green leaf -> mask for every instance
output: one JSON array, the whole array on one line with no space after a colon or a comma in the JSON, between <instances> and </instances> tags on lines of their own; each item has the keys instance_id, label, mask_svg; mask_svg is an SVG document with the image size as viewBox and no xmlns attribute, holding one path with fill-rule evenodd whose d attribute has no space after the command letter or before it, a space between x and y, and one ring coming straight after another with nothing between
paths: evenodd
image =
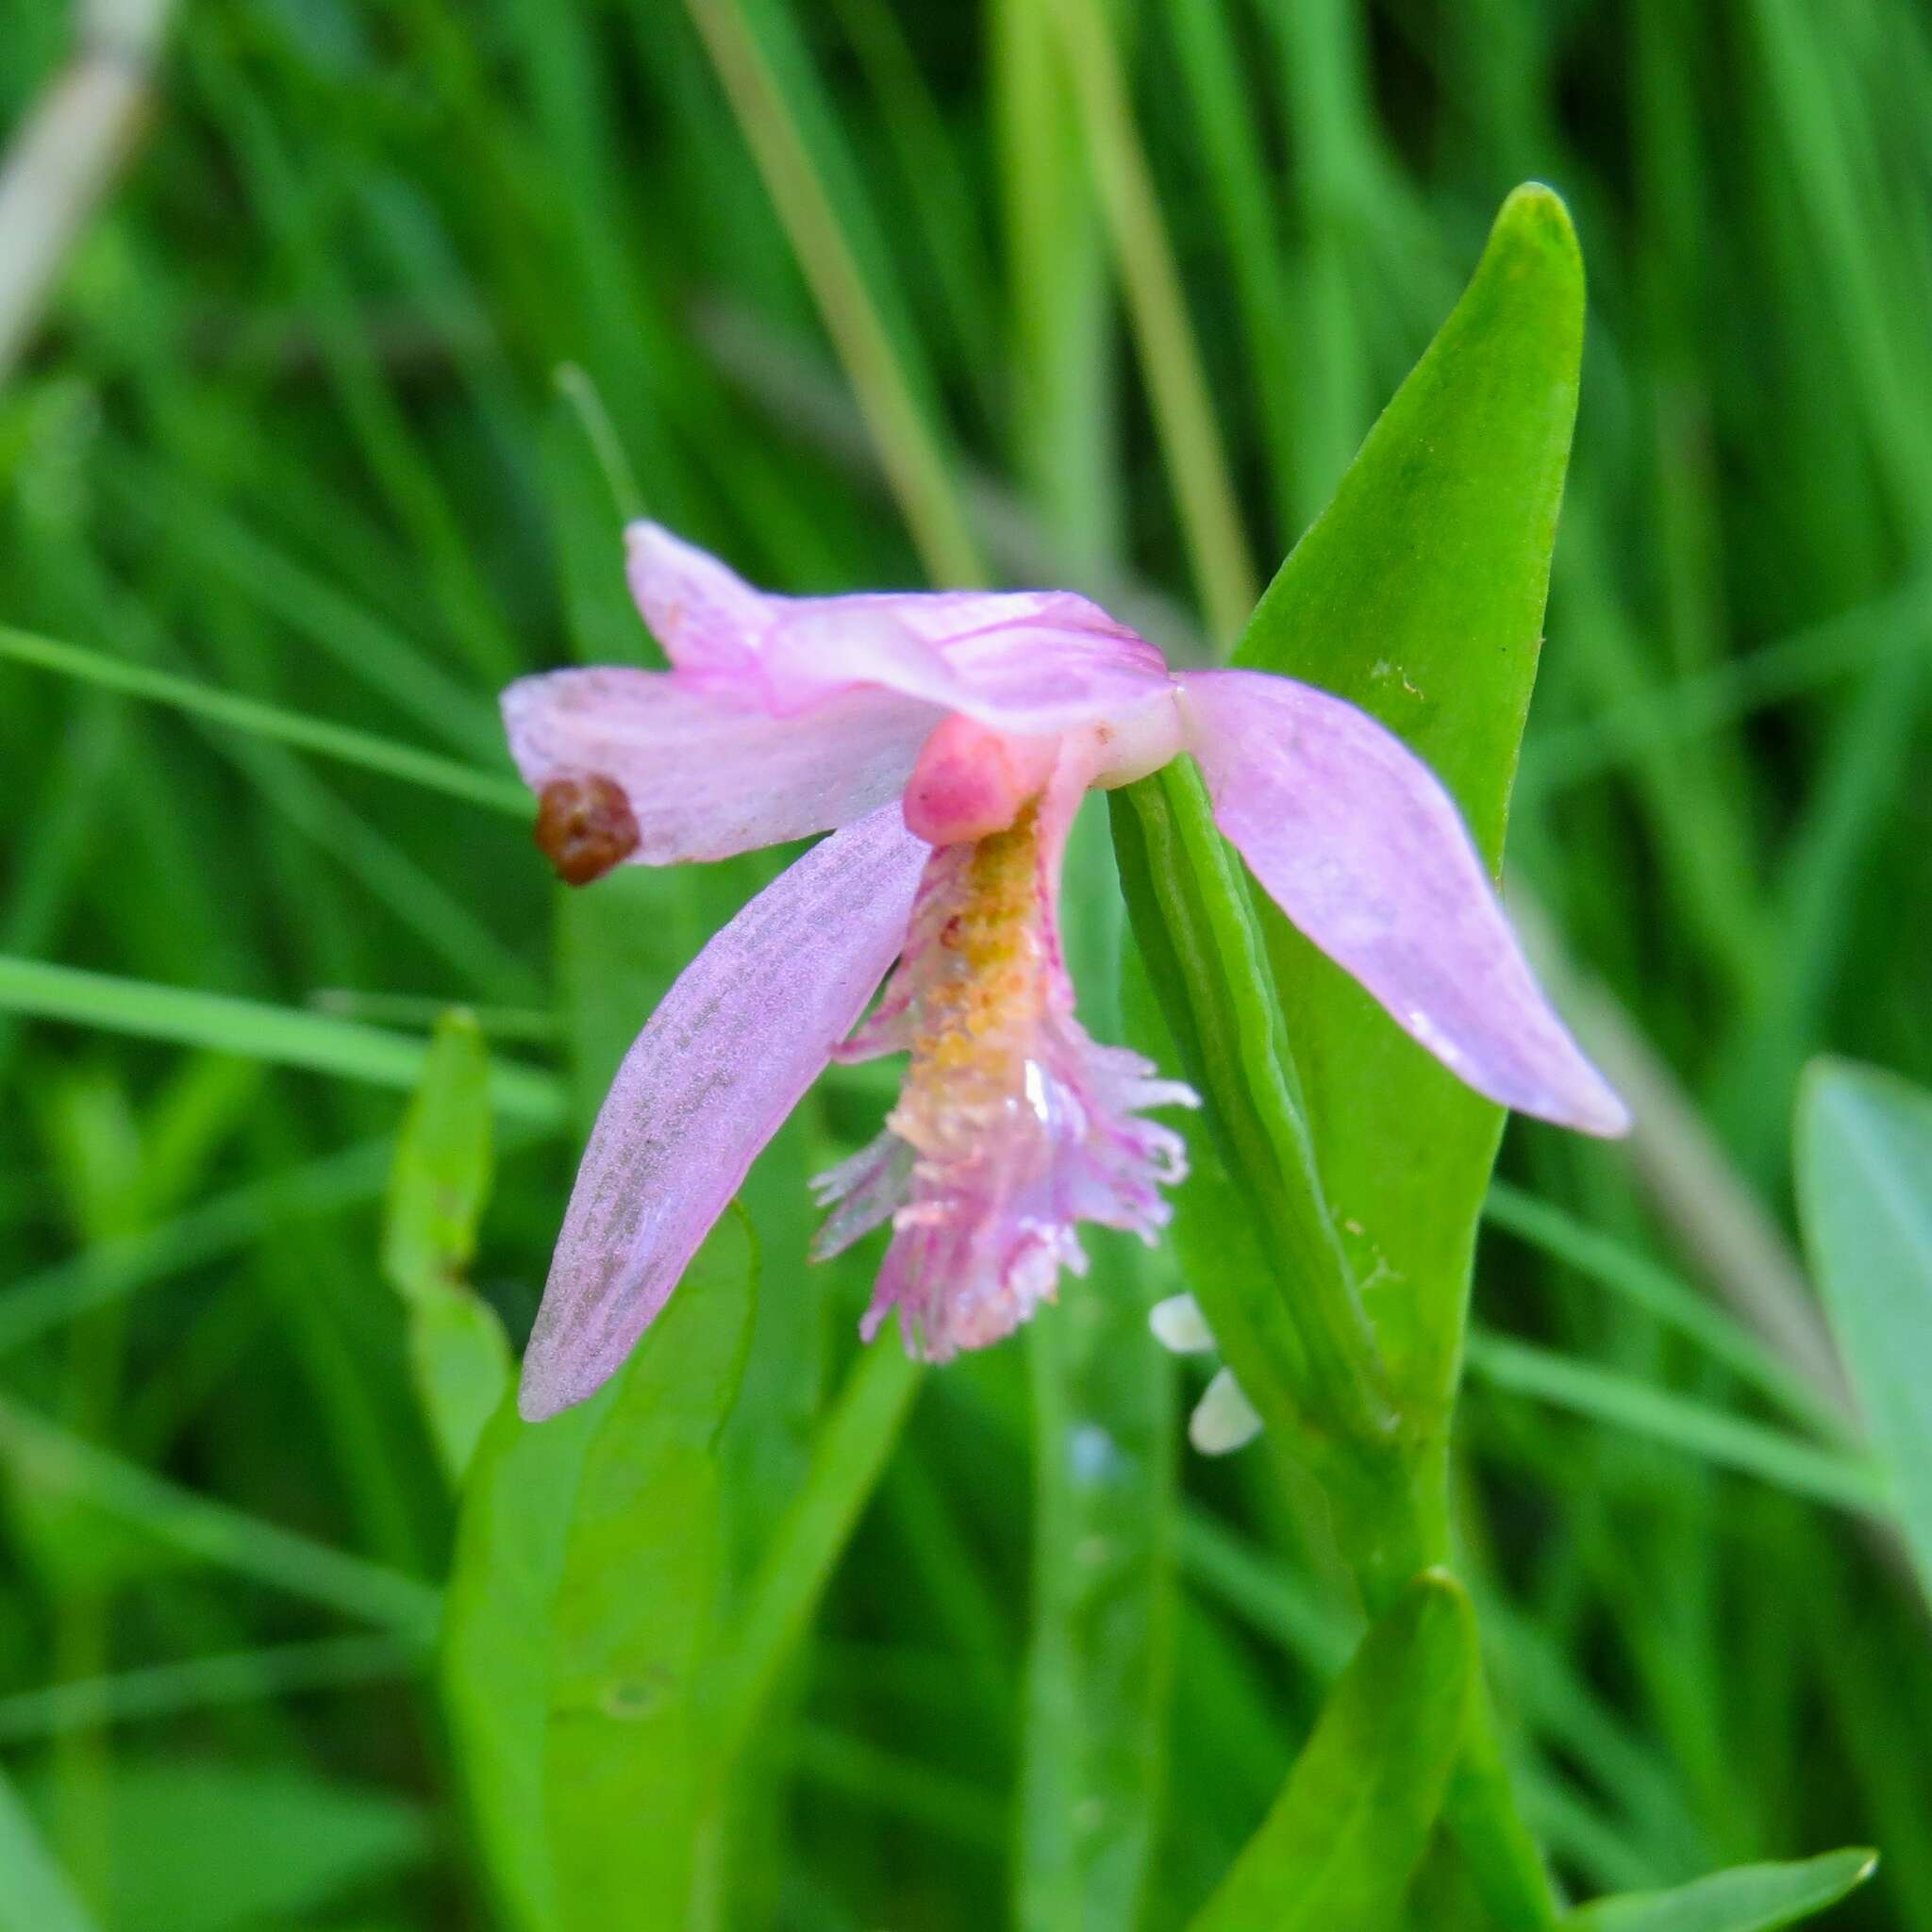
<instances>
[{"instance_id":1,"label":"green leaf","mask_svg":"<svg viewBox=\"0 0 1932 1932\"><path fill-rule=\"evenodd\" d=\"M1826 1909L1864 1882L1877 1866L1876 1855L1869 1850L1848 1848L1799 1862L1741 1867L1716 1874L1672 1890L1627 1894L1597 1901L1569 1915L1563 1922L1565 1932L1774 1932Z\"/></svg>"},{"instance_id":2,"label":"green leaf","mask_svg":"<svg viewBox=\"0 0 1932 1932\"><path fill-rule=\"evenodd\" d=\"M465 1288L437 1284L409 1310L410 1372L442 1465L453 1478L461 1478L485 1428L501 1405L515 1374L515 1362L503 1324L494 1309Z\"/></svg>"},{"instance_id":3,"label":"green leaf","mask_svg":"<svg viewBox=\"0 0 1932 1932\"><path fill-rule=\"evenodd\" d=\"M754 1296L754 1250L746 1222L734 1209L693 1259L676 1293L618 1376L594 1399L542 1425L525 1424L508 1402L485 1433L465 1487L445 1628L444 1693L482 1846L513 1924L527 1930L585 1924L682 1925L708 1752L691 1693L720 1608L724 1537L717 1436L736 1397Z\"/></svg>"},{"instance_id":4,"label":"green leaf","mask_svg":"<svg viewBox=\"0 0 1932 1932\"><path fill-rule=\"evenodd\" d=\"M1427 1844L1467 1730L1477 1668L1474 1624L1467 1597L1447 1573L1432 1570L1415 1578L1389 1612L1371 1628L1333 1690L1274 1807L1219 1889L1191 1924L1195 1932L1384 1932L1400 1920L1403 1896Z\"/></svg>"},{"instance_id":5,"label":"green leaf","mask_svg":"<svg viewBox=\"0 0 1932 1932\"><path fill-rule=\"evenodd\" d=\"M1889 1477L1899 1515L1927 1595L1932 1597L1932 1094L1887 1073L1841 1061L1815 1061L1801 1087L1796 1136L1796 1179L1807 1240L1831 1324L1868 1427L1872 1449Z\"/></svg>"},{"instance_id":6,"label":"green leaf","mask_svg":"<svg viewBox=\"0 0 1932 1932\"><path fill-rule=\"evenodd\" d=\"M213 1932L285 1924L425 1860L432 1844L424 1813L415 1802L387 1790L324 1779L292 1766L272 1762L236 1764L167 1758L118 1760L106 1791L112 1855L106 1917L108 1925L139 1925L146 1932Z\"/></svg>"},{"instance_id":7,"label":"green leaf","mask_svg":"<svg viewBox=\"0 0 1932 1932\"><path fill-rule=\"evenodd\" d=\"M475 1016L458 1008L439 1018L416 1091L404 1118L391 1178L382 1244L383 1266L391 1282L407 1299L421 1298L437 1283L462 1280L474 1257L477 1224L490 1190L492 1155L489 1107L489 1058Z\"/></svg>"},{"instance_id":8,"label":"green leaf","mask_svg":"<svg viewBox=\"0 0 1932 1932\"><path fill-rule=\"evenodd\" d=\"M1179 1208L1178 1244L1191 1267L1204 1250L1231 1245L1268 1269L1212 1264L1192 1285L1232 1368L1285 1445L1313 1460L1330 1492L1333 1520L1372 1606L1387 1605L1405 1578L1446 1550L1444 1457L1478 1216L1502 1123L1502 1111L1457 1083L1257 893L1251 900L1210 824L1198 774L1183 760L1116 796L1112 820L1136 936L1185 1070L1201 1090L1223 1185L1202 1160ZM1265 593L1235 657L1242 666L1297 676L1357 703L1412 744L1456 794L1491 865L1499 865L1508 793L1527 708L1576 398L1583 312L1581 262L1566 211L1548 190L1529 186L1506 202L1469 289L1365 442L1330 505ZM1456 1784L1456 1833L1491 1910L1510 1924L1547 1925L1553 1911L1533 1847L1513 1814L1485 1716L1481 1754Z\"/></svg>"},{"instance_id":9,"label":"green leaf","mask_svg":"<svg viewBox=\"0 0 1932 1932\"><path fill-rule=\"evenodd\" d=\"M1534 184L1507 198L1468 291L1368 437L1328 508L1304 537L1264 596L1235 655L1238 664L1298 677L1354 702L1399 734L1446 783L1492 869L1500 866L1507 804L1538 658L1549 569L1577 397L1585 287L1576 240L1560 200ZM1367 994L1263 902L1258 908L1313 1130L1316 1159L1399 1389L1411 1404L1444 1408L1453 1384L1476 1222L1503 1117L1408 1039Z\"/></svg>"},{"instance_id":10,"label":"green leaf","mask_svg":"<svg viewBox=\"0 0 1932 1932\"><path fill-rule=\"evenodd\" d=\"M31 1815L4 1774L0 1773L0 1932L96 1932L96 1924L43 1840Z\"/></svg>"},{"instance_id":11,"label":"green leaf","mask_svg":"<svg viewBox=\"0 0 1932 1932\"><path fill-rule=\"evenodd\" d=\"M476 1019L463 1009L451 1009L437 1024L420 1085L405 1117L390 1187L382 1244L384 1270L407 1304L412 1373L422 1406L445 1470L459 1477L511 1380L513 1357L496 1312L472 1293L465 1281L491 1182L492 1159L489 1057Z\"/></svg>"}]
</instances>

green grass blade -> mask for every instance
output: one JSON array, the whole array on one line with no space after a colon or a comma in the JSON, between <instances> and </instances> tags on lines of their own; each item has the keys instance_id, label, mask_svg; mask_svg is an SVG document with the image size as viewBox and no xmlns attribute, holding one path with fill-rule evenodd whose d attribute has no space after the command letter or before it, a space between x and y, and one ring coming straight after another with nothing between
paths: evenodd
<instances>
[{"instance_id":1,"label":"green grass blade","mask_svg":"<svg viewBox=\"0 0 1932 1932\"><path fill-rule=\"evenodd\" d=\"M189 1555L421 1641L435 1630L441 1609L438 1591L415 1579L339 1551L190 1491L55 1427L10 1400L0 1402L0 1453L20 1477L77 1497Z\"/></svg>"},{"instance_id":2,"label":"green grass blade","mask_svg":"<svg viewBox=\"0 0 1932 1932\"><path fill-rule=\"evenodd\" d=\"M389 1681L421 1674L429 1661L428 1646L385 1636L325 1639L140 1668L99 1678L58 1683L0 1698L0 1743L19 1744L68 1727L102 1728L155 1720L227 1704L266 1703L294 1694ZM8 1869L0 1854L0 1872Z\"/></svg>"},{"instance_id":3,"label":"green grass blade","mask_svg":"<svg viewBox=\"0 0 1932 1932\"><path fill-rule=\"evenodd\" d=\"M1695 1341L1704 1351L1779 1406L1806 1429L1833 1439L1844 1433L1843 1419L1806 1378L1792 1371L1745 1328L1691 1286L1638 1251L1586 1226L1548 1203L1499 1180L1492 1183L1484 1203L1484 1220L1579 1271Z\"/></svg>"},{"instance_id":4,"label":"green grass blade","mask_svg":"<svg viewBox=\"0 0 1932 1932\"><path fill-rule=\"evenodd\" d=\"M390 1151L386 1142L370 1142L253 1181L169 1221L116 1240L93 1243L64 1261L10 1282L0 1294L0 1357L8 1354L55 1327L169 1274L214 1261L278 1228L309 1217L341 1212L379 1196L387 1174Z\"/></svg>"},{"instance_id":5,"label":"green grass blade","mask_svg":"<svg viewBox=\"0 0 1932 1932\"><path fill-rule=\"evenodd\" d=\"M1599 1901L1572 1913L1564 1922L1564 1932L1774 1932L1827 1909L1866 1881L1878 1865L1875 1853L1849 1848L1798 1863L1743 1867L1711 1875L1672 1891L1624 1896Z\"/></svg>"},{"instance_id":6,"label":"green grass blade","mask_svg":"<svg viewBox=\"0 0 1932 1932\"><path fill-rule=\"evenodd\" d=\"M529 794L518 782L418 748L114 658L103 652L0 625L0 656L106 689L189 711L208 719L525 820L531 817Z\"/></svg>"},{"instance_id":7,"label":"green grass blade","mask_svg":"<svg viewBox=\"0 0 1932 1932\"><path fill-rule=\"evenodd\" d=\"M1863 1514L1884 1514L1888 1507L1887 1488L1876 1468L1849 1456L1817 1448L1790 1435L1658 1389L1650 1383L1498 1336L1472 1332L1468 1341L1469 1370L1480 1380L1642 1435L1720 1466L1746 1474L1802 1496Z\"/></svg>"},{"instance_id":8,"label":"green grass blade","mask_svg":"<svg viewBox=\"0 0 1932 1932\"><path fill-rule=\"evenodd\" d=\"M745 1748L787 1659L793 1653L886 1464L922 1382L922 1366L889 1343L865 1349L819 1427L806 1481L776 1525L705 1691L718 1754L727 1763Z\"/></svg>"},{"instance_id":9,"label":"green grass blade","mask_svg":"<svg viewBox=\"0 0 1932 1932\"><path fill-rule=\"evenodd\" d=\"M810 149L739 0L686 0L691 15L703 37L844 366L927 574L939 586L983 583L984 568L948 476L946 457L917 399Z\"/></svg>"},{"instance_id":10,"label":"green grass blade","mask_svg":"<svg viewBox=\"0 0 1932 1932\"><path fill-rule=\"evenodd\" d=\"M1224 644L1239 634L1255 605L1256 579L1219 423L1143 145L1136 128L1120 56L1099 0L1051 0L1063 38L1068 70L1080 108L1089 158L1113 242L1169 475L1188 546L1196 589L1210 628Z\"/></svg>"},{"instance_id":11,"label":"green grass blade","mask_svg":"<svg viewBox=\"0 0 1932 1932\"><path fill-rule=\"evenodd\" d=\"M150 1039L168 1041L388 1088L414 1089L428 1052L426 1041L320 1014L183 988L158 986L39 961L0 958L0 1009ZM503 1114L546 1127L560 1123L563 1112L562 1090L554 1078L534 1069L499 1064L491 1071L491 1100Z\"/></svg>"},{"instance_id":12,"label":"green grass blade","mask_svg":"<svg viewBox=\"0 0 1932 1932\"><path fill-rule=\"evenodd\" d=\"M1808 1243L1826 1307L1869 1430L1872 1447L1890 1480L1902 1524L1926 1593L1932 1597L1932 1094L1888 1074L1841 1061L1814 1062L1802 1091L1797 1125L1797 1181Z\"/></svg>"}]
</instances>

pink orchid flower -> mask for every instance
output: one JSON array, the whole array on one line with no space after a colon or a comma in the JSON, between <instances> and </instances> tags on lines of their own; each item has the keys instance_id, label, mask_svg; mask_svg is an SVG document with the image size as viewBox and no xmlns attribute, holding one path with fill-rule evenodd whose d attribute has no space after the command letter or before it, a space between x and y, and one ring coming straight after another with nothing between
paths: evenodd
<instances>
[{"instance_id":1,"label":"pink orchid flower","mask_svg":"<svg viewBox=\"0 0 1932 1932\"><path fill-rule=\"evenodd\" d=\"M1219 825L1286 915L1459 1077L1500 1103L1595 1134L1622 1132L1627 1117L1539 991L1453 802L1395 737L1353 706L1286 677L1239 671L1170 672L1158 650L1082 596L1057 591L769 596L656 525L627 533L631 588L673 669L574 669L517 681L502 701L512 755L541 801L537 838L565 878L581 884L618 863L679 864L830 832L713 938L665 997L622 1064L598 1118L572 1195L523 1374L522 1412L540 1420L591 1394L620 1366L774 1131L827 1063L909 1053L905 1088L875 1142L814 1183L830 1212L814 1253L833 1255L888 1221L893 1231L862 1332L868 1340L896 1307L908 1350L934 1361L1004 1338L1085 1260L1076 1229L1083 1221L1155 1238L1171 1212L1161 1191L1185 1175L1184 1142L1144 1110L1196 1101L1135 1053L1094 1042L1080 1025L1057 929L1060 859L1083 794L1140 779L1186 751L1201 764ZM896 958L883 999L853 1033Z\"/></svg>"}]
</instances>

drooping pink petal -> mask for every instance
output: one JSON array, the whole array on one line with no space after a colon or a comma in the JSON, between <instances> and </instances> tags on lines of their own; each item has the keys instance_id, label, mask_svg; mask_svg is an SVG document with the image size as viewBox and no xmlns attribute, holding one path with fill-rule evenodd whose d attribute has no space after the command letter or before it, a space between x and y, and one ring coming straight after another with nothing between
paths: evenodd
<instances>
[{"instance_id":1,"label":"drooping pink petal","mask_svg":"<svg viewBox=\"0 0 1932 1932\"><path fill-rule=\"evenodd\" d=\"M1104 747L1071 742L1045 792L999 833L935 850L921 883L903 959L874 1016L838 1058L850 1060L908 1048L913 1059L899 1101L875 1142L814 1183L831 1212L814 1253L832 1255L889 1219L894 1229L862 1332L868 1340L896 1307L908 1350L934 1361L998 1341L1055 1293L1061 1269L1086 1272L1079 1223L1124 1228L1151 1241L1170 1213L1160 1190L1185 1175L1185 1147L1171 1128L1141 1117L1149 1107L1195 1104L1194 1094L1128 1050L1095 1043L1074 1017L1073 991L1060 952L1057 917L1059 868L1069 822Z\"/></svg>"},{"instance_id":2,"label":"drooping pink petal","mask_svg":"<svg viewBox=\"0 0 1932 1932\"><path fill-rule=\"evenodd\" d=\"M599 1114L573 1191L523 1372L519 1409L529 1420L541 1420L591 1394L618 1367L673 1291L687 1263L737 1190L751 1163L851 1028L900 947L927 848L905 831L894 804L849 826L809 851L718 933L678 979L625 1057Z\"/></svg>"},{"instance_id":3,"label":"drooping pink petal","mask_svg":"<svg viewBox=\"0 0 1932 1932\"><path fill-rule=\"evenodd\" d=\"M808 714L783 717L684 680L683 674L602 668L562 671L518 680L504 692L502 707L511 752L525 781L541 794L553 784L603 777L620 788L637 829L631 862L659 864L721 858L844 825L898 795L940 712L887 691L849 688L832 694Z\"/></svg>"},{"instance_id":4,"label":"drooping pink petal","mask_svg":"<svg viewBox=\"0 0 1932 1932\"><path fill-rule=\"evenodd\" d=\"M1456 806L1431 772L1390 732L1353 705L1285 677L1232 671L1189 674L1183 680L1182 712L1222 829L1291 922L1379 1000L1400 1025L1468 1084L1504 1105L1593 1134L1615 1135L1628 1128L1626 1109L1564 1028L1536 983Z\"/></svg>"}]
</instances>

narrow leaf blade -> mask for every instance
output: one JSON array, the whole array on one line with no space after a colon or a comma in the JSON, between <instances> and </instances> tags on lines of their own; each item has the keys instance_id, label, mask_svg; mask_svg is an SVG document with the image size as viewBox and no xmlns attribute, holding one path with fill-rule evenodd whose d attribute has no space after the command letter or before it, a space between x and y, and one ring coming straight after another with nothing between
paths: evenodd
<instances>
[{"instance_id":1,"label":"narrow leaf blade","mask_svg":"<svg viewBox=\"0 0 1932 1932\"><path fill-rule=\"evenodd\" d=\"M1594 1902L1565 1918L1564 1932L1773 1932L1822 1912L1866 1881L1877 1865L1876 1854L1865 1849L1845 1849L1798 1862L1740 1867L1716 1874L1668 1891L1627 1894Z\"/></svg>"},{"instance_id":2,"label":"narrow leaf blade","mask_svg":"<svg viewBox=\"0 0 1932 1932\"><path fill-rule=\"evenodd\" d=\"M1932 1094L1878 1070L1830 1060L1814 1063L1802 1089L1797 1123L1796 1178L1806 1232L1827 1312L1868 1427L1873 1449L1890 1478L1900 1518L1928 1596L1932 1596Z\"/></svg>"},{"instance_id":3,"label":"narrow leaf blade","mask_svg":"<svg viewBox=\"0 0 1932 1932\"><path fill-rule=\"evenodd\" d=\"M1584 280L1574 235L1559 199L1535 185L1508 197L1468 290L1366 441L1329 508L1304 537L1262 599L1235 657L1241 665L1296 676L1354 702L1402 737L1449 788L1491 868L1499 866L1509 793L1539 655L1544 598L1578 392ZM1476 1219L1503 1116L1411 1042L1363 991L1264 903L1259 908L1315 1134L1318 1164L1381 1336L1404 1393L1441 1406L1453 1374Z\"/></svg>"},{"instance_id":4,"label":"narrow leaf blade","mask_svg":"<svg viewBox=\"0 0 1932 1932\"><path fill-rule=\"evenodd\" d=\"M1336 1686L1274 1807L1221 1887L1191 1923L1191 1932L1378 1932L1400 1922L1402 1898L1427 1843L1465 1736L1478 1665L1473 1614L1460 1586L1440 1570L1419 1575L1365 1638Z\"/></svg>"}]
</instances>

